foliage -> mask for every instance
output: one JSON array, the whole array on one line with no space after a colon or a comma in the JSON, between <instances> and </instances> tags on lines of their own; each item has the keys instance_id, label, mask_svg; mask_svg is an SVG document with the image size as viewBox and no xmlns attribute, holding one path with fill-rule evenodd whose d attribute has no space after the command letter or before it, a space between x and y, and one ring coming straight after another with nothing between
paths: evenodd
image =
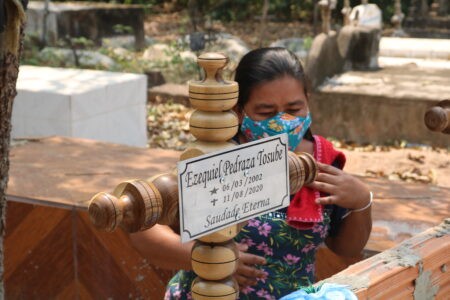
<instances>
[{"instance_id":1,"label":"foliage","mask_svg":"<svg viewBox=\"0 0 450 300\"><path fill-rule=\"evenodd\" d=\"M133 32L133 28L130 26L128 26L120 24L117 24L113 26L114 33L115 32L119 34L132 34Z\"/></svg>"},{"instance_id":2,"label":"foliage","mask_svg":"<svg viewBox=\"0 0 450 300\"><path fill-rule=\"evenodd\" d=\"M263 1L259 0L197 0L199 10L204 15L209 15L213 19L225 21L244 21L256 17L260 17L262 13ZM319 0L305 0L301 1L291 0L269 0L269 10L268 14L276 21L290 21L299 20L308 22L312 22L314 15L314 4ZM188 7L188 0L174 0L170 1L164 0L90 0L90 2L97 2L145 5L148 8L165 6L169 1L174 9L184 9ZM370 2L378 5L383 13L383 19L385 23L390 23L390 19L394 12L394 0L370 0ZM333 13L335 20L341 20L342 16L340 12L343 6L344 0L338 0L336 8ZM401 0L403 13L407 15L407 10L412 0ZM361 3L361 0L350 0L351 8ZM87 1L85 0L58 0L54 2L81 1ZM432 0L427 0L430 5Z\"/></svg>"},{"instance_id":3,"label":"foliage","mask_svg":"<svg viewBox=\"0 0 450 300\"><path fill-rule=\"evenodd\" d=\"M52 2L93 2L102 3L123 4L130 4L149 5L153 5L159 3L163 1L151 0L88 0L90 1L84 0L58 0L54 1L52 0ZM43 1L45 0L40 0Z\"/></svg>"},{"instance_id":4,"label":"foliage","mask_svg":"<svg viewBox=\"0 0 450 300\"><path fill-rule=\"evenodd\" d=\"M181 53L189 48L186 44L174 42L170 44L165 54L168 59L147 60L142 57L142 53L138 52L129 51L125 49L105 47L94 48L94 43L90 40L83 37L67 37L58 41L57 45L62 48L71 49L73 54L73 60L70 60L52 51L41 51L40 38L35 34L26 34L24 40L24 51L21 64L55 67L86 68L119 72L138 73L145 73L146 70L160 70L167 82L182 83L199 76L199 70L195 61L188 58L182 57ZM94 66L90 65L84 65L80 60L80 50L90 50L98 52L110 58L114 61L114 66L110 66L99 64Z\"/></svg>"},{"instance_id":5,"label":"foliage","mask_svg":"<svg viewBox=\"0 0 450 300\"><path fill-rule=\"evenodd\" d=\"M188 45L183 43L173 42L169 45L169 49L164 53L171 59L168 61L157 61L153 62L153 69L159 69L163 72L165 79L169 82L184 83L191 79L199 76L199 68L195 60L191 60L183 57L181 55L182 52L189 49Z\"/></svg>"},{"instance_id":6,"label":"foliage","mask_svg":"<svg viewBox=\"0 0 450 300\"><path fill-rule=\"evenodd\" d=\"M199 8L203 13L208 14L214 19L218 19L224 21L243 21L256 16L261 16L262 12L263 1L259 0L224 0L220 1L214 0L205 0L203 1L198 1ZM269 0L269 10L268 14L272 16L276 21L289 21L298 20L312 22L314 15L314 5L317 0L305 0L301 1L289 0ZM389 23L394 11L394 1L390 0L371 0L370 2L378 5L383 13L383 21ZM336 9L333 11L335 19L341 20L342 16L340 12L343 6L344 0L338 0ZM407 14L407 10L412 0L401 0L402 4L403 13ZM349 4L353 7L360 4L361 0L351 0ZM186 0L178 0L178 7L186 7ZM160 4L164 1L154 1L154 4ZM427 1L431 3L431 0Z\"/></svg>"}]
</instances>

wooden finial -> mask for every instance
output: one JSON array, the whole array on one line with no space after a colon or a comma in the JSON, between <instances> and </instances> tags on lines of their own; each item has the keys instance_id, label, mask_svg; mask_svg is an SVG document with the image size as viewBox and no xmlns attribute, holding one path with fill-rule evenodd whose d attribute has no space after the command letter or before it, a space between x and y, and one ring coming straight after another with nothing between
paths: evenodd
<instances>
[{"instance_id":1,"label":"wooden finial","mask_svg":"<svg viewBox=\"0 0 450 300\"><path fill-rule=\"evenodd\" d=\"M205 73L205 77L203 82L207 82L209 81L214 82L218 82L223 85L224 81L221 75L221 70L227 65L228 61L228 57L221 53L210 52L206 53L200 55L197 60L197 63L204 69Z\"/></svg>"},{"instance_id":2,"label":"wooden finial","mask_svg":"<svg viewBox=\"0 0 450 300\"><path fill-rule=\"evenodd\" d=\"M221 280L233 275L238 265L239 252L234 241L230 239L228 242L219 244L217 243L204 243L197 240L192 249L191 260L191 264L194 272L199 276L203 278L207 278L209 280Z\"/></svg>"},{"instance_id":3,"label":"wooden finial","mask_svg":"<svg viewBox=\"0 0 450 300\"><path fill-rule=\"evenodd\" d=\"M152 227L160 218L162 211L162 199L158 190L152 185L142 180L129 180L118 185L112 194L102 192L95 195L90 202L88 210L92 223L98 228L103 229L111 232L119 226L129 232L134 232Z\"/></svg>"},{"instance_id":4,"label":"wooden finial","mask_svg":"<svg viewBox=\"0 0 450 300\"><path fill-rule=\"evenodd\" d=\"M161 195L163 206L162 212L160 217L157 223L163 225L178 225L179 221L178 186L177 175L173 173L164 173L152 177L146 180L154 185Z\"/></svg>"},{"instance_id":5,"label":"wooden finial","mask_svg":"<svg viewBox=\"0 0 450 300\"><path fill-rule=\"evenodd\" d=\"M313 182L316 178L318 173L318 167L316 162L313 157L309 153L303 152L296 153L289 151L288 154L289 170L290 192L291 195L299 191L304 184L309 184Z\"/></svg>"},{"instance_id":6,"label":"wooden finial","mask_svg":"<svg viewBox=\"0 0 450 300\"><path fill-rule=\"evenodd\" d=\"M443 133L450 134L450 100L443 100L436 105L427 110L424 116L424 121L427 128L433 131L441 132Z\"/></svg>"},{"instance_id":7,"label":"wooden finial","mask_svg":"<svg viewBox=\"0 0 450 300\"><path fill-rule=\"evenodd\" d=\"M190 117L190 132L198 139L210 142L219 142L231 139L236 133L238 129L238 119L237 114L230 110L222 112L208 112L200 110L195 110Z\"/></svg>"},{"instance_id":8,"label":"wooden finial","mask_svg":"<svg viewBox=\"0 0 450 300\"><path fill-rule=\"evenodd\" d=\"M238 298L239 292L239 286L237 281L231 276L223 280L217 281L211 281L203 279L198 277L193 281L191 289L192 295L194 299L203 300L219 299L222 300L233 300Z\"/></svg>"},{"instance_id":9,"label":"wooden finial","mask_svg":"<svg viewBox=\"0 0 450 300\"><path fill-rule=\"evenodd\" d=\"M221 72L229 60L226 56L220 53L206 53L198 56L198 64L205 70L205 79L198 81L189 81L189 98L193 107L199 110L219 112L224 111L231 110L237 102L238 98L238 84L233 81L227 81L222 78Z\"/></svg>"}]
</instances>

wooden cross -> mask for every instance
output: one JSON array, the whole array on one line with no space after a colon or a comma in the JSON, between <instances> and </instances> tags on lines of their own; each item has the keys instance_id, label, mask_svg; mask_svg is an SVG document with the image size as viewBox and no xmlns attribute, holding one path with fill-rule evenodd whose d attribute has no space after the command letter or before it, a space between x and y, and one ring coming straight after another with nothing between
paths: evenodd
<instances>
[{"instance_id":1,"label":"wooden cross","mask_svg":"<svg viewBox=\"0 0 450 300\"><path fill-rule=\"evenodd\" d=\"M157 175L146 180L138 179L122 182L110 193L102 192L95 195L89 204L89 212L92 223L98 228L108 231L112 231L119 227L128 232L135 232L150 228L156 224L169 225L176 230L179 226L178 191L177 175L175 171ZM238 117L232 110L238 100L238 86L236 82L224 80L221 76L221 70L226 66L228 59L225 55L218 53L206 53L198 56L198 64L205 70L205 78L200 81L190 81L189 86L189 94L191 105L196 109L190 117L190 131L197 139L180 156L181 161L226 148L235 147L229 140L237 134L239 127ZM194 299L237 299L240 288L233 276L238 264L239 252L233 239L239 232L243 224L239 223L198 238L193 246L191 257L192 268L198 276L192 284L191 291ZM288 152L290 195L295 194L305 184L311 183L317 177L318 167L312 156L306 153L298 153ZM213 189L210 193L218 192Z\"/></svg>"}]
</instances>

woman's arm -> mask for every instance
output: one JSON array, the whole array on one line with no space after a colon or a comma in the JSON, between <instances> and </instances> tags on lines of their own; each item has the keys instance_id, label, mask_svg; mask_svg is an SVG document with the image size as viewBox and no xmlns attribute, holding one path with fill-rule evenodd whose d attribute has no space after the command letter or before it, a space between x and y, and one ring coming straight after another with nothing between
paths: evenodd
<instances>
[{"instance_id":1,"label":"woman's arm","mask_svg":"<svg viewBox=\"0 0 450 300\"><path fill-rule=\"evenodd\" d=\"M334 204L350 210L357 210L366 207L370 201L370 193L367 187L363 182L339 169L329 165L318 163L320 172L317 177L316 181L311 184L310 187L325 193L329 194L329 196L318 198L316 202L323 205ZM343 219L337 235L332 237L328 237L326 241L327 246L334 252L339 255L346 256L356 256L361 253L368 240L372 227L371 206L361 211L350 213L347 217Z\"/></svg>"},{"instance_id":2,"label":"woman's arm","mask_svg":"<svg viewBox=\"0 0 450 300\"><path fill-rule=\"evenodd\" d=\"M166 269L175 270L191 270L191 252L194 242L182 244L180 236L172 230L169 226L159 225L155 225L154 227L142 232L130 234L131 241L134 247L148 260L150 264ZM238 244L237 246L240 252L240 258L235 277L242 288L248 285L253 285L257 283L257 278L261 278L265 276L264 272L255 267L257 265L262 265L266 263L264 258L253 254L247 253L247 247Z\"/></svg>"},{"instance_id":3,"label":"woman's arm","mask_svg":"<svg viewBox=\"0 0 450 300\"><path fill-rule=\"evenodd\" d=\"M191 270L191 250L194 242L181 243L181 237L168 226L158 224L147 230L141 232L130 234L130 238L133 246L148 260L150 264L157 266L164 269L177 270L183 269L186 270Z\"/></svg>"},{"instance_id":4,"label":"woman's arm","mask_svg":"<svg viewBox=\"0 0 450 300\"><path fill-rule=\"evenodd\" d=\"M172 230L169 226L159 225L155 225L154 227L142 232L130 234L131 241L134 247L148 260L150 264L166 269L175 270L191 270L191 252L194 242L189 242L182 245L180 236ZM240 252L240 261L235 276L241 286L252 285L256 284L256 278L262 278L265 274L254 266L258 265L262 265L266 263L264 258L259 256L247 253L247 248L238 244L238 248Z\"/></svg>"},{"instance_id":5,"label":"woman's arm","mask_svg":"<svg viewBox=\"0 0 450 300\"><path fill-rule=\"evenodd\" d=\"M369 238L372 226L371 215L371 207L363 211L355 213L352 213L343 220L341 224L337 235L333 237L328 237L325 242L326 244L332 251L341 256L354 257L358 256L361 252L366 244Z\"/></svg>"}]
</instances>

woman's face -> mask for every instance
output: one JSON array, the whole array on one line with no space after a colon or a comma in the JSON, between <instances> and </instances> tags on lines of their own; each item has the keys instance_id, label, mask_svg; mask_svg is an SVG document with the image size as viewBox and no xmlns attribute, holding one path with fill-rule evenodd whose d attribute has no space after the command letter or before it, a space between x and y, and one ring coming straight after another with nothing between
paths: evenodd
<instances>
[{"instance_id":1,"label":"woman's face","mask_svg":"<svg viewBox=\"0 0 450 300\"><path fill-rule=\"evenodd\" d=\"M274 116L281 111L292 115L305 117L309 111L307 100L307 97L304 92L303 84L299 80L287 75L268 82L262 83L254 87L251 92L248 100L244 107L244 111L248 117L255 121L259 121L267 119Z\"/></svg>"}]
</instances>

